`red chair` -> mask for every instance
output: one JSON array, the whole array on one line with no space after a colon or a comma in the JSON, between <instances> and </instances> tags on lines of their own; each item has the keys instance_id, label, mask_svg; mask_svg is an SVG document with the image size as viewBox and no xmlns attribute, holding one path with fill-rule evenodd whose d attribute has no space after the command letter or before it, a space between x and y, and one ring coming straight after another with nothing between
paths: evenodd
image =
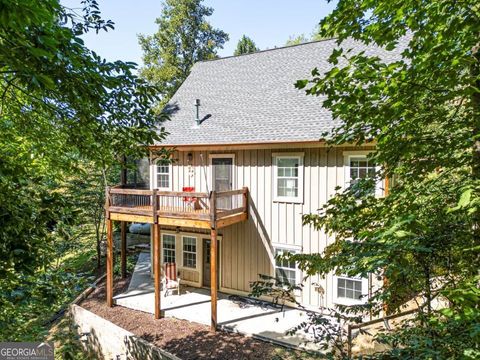
<instances>
[{"instance_id":1,"label":"red chair","mask_svg":"<svg viewBox=\"0 0 480 360\"><path fill-rule=\"evenodd\" d=\"M179 274L176 269L176 264L174 263L165 263L164 266L165 266L165 270L164 289L165 289L164 296L165 298L167 296L168 292L172 292L176 290L178 295L180 295L180 279Z\"/></svg>"},{"instance_id":2,"label":"red chair","mask_svg":"<svg viewBox=\"0 0 480 360\"><path fill-rule=\"evenodd\" d=\"M188 203L192 203L195 202L196 199L193 197L183 197L183 201ZM194 192L195 190L195 188L193 187L183 187L182 190L184 192Z\"/></svg>"}]
</instances>

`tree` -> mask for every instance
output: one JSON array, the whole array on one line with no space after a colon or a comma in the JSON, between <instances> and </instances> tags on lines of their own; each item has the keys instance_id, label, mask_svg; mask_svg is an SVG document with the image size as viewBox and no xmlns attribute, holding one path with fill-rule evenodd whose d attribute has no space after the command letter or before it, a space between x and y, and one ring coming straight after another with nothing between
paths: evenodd
<instances>
[{"instance_id":1,"label":"tree","mask_svg":"<svg viewBox=\"0 0 480 360\"><path fill-rule=\"evenodd\" d=\"M301 34L297 36L294 35L290 36L288 40L286 41L285 46L289 46L301 44L310 41L310 40L305 34Z\"/></svg>"},{"instance_id":2,"label":"tree","mask_svg":"<svg viewBox=\"0 0 480 360\"><path fill-rule=\"evenodd\" d=\"M244 34L240 40L239 40L237 44L237 48L235 49L234 54L235 56L245 54L251 53L255 52L259 50L252 39L245 35Z\"/></svg>"},{"instance_id":3,"label":"tree","mask_svg":"<svg viewBox=\"0 0 480 360\"><path fill-rule=\"evenodd\" d=\"M480 187L480 42L480 10L478 1L453 2L441 0L434 2L341 0L333 12L321 22L320 36L338 38L339 47L330 56L331 69L325 73L313 69L312 78L299 81L296 85L311 96L327 96L322 105L331 111L334 119L342 120L332 134L325 134L332 145L349 143L361 145L375 140L376 149L369 158L382 168L373 178L358 182L339 192L317 213L304 216L304 223L335 236L335 241L320 254L286 256L291 260L295 260L306 275L335 273L364 277L371 273L375 277L387 279L366 305L350 311L380 313L386 305L389 312L399 311L404 303L414 297L421 298L419 314L410 325L397 328L394 332L379 334L376 339L391 346L377 358L478 358L480 299L478 264L480 259L479 193ZM403 59L390 61L342 49L342 43L347 37L400 52ZM380 198L374 196L372 191L376 183L387 178L391 185L388 196ZM439 311L431 305L439 297L449 306Z\"/></svg>"},{"instance_id":4,"label":"tree","mask_svg":"<svg viewBox=\"0 0 480 360\"><path fill-rule=\"evenodd\" d=\"M160 119L153 114L152 105L157 99L158 90L135 75L136 64L118 61L109 63L84 46L80 36L88 31L105 31L113 28L113 23L101 19L96 0L86 0L80 15L62 6L56 0L0 1L0 144L0 340L39 339L43 319L68 301L82 283L78 276L56 268L56 260L64 255L58 250L69 247L69 227L79 225L79 205L64 186L67 179L79 174L79 164L86 161L97 169L109 169L117 163L119 154L138 156L146 152L142 146L161 140L165 134L155 131Z\"/></svg>"},{"instance_id":5,"label":"tree","mask_svg":"<svg viewBox=\"0 0 480 360\"><path fill-rule=\"evenodd\" d=\"M337 36L334 34L328 37L323 36L320 31L320 25L317 25L312 32L310 36L304 35L306 34L301 34L296 36L294 35L290 36L288 40L286 41L285 46L288 46L301 44L309 42L317 41L332 38Z\"/></svg>"},{"instance_id":6,"label":"tree","mask_svg":"<svg viewBox=\"0 0 480 360\"><path fill-rule=\"evenodd\" d=\"M200 61L212 59L217 56L217 50L223 48L224 43L228 40L228 35L221 30L213 28L206 18L213 14L213 8L202 5L202 0L164 0L161 16L155 20L159 28L154 35L139 35L139 41L144 54L143 58L145 66L140 70L140 75L150 83L158 87L162 98L156 109L160 111L187 77L194 63Z\"/></svg>"}]
</instances>

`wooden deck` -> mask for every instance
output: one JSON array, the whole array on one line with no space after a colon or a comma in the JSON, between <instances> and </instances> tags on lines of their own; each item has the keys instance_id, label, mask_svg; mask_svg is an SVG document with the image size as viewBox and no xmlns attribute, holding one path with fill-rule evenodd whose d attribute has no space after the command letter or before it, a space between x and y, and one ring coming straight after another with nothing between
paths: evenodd
<instances>
[{"instance_id":1,"label":"wooden deck","mask_svg":"<svg viewBox=\"0 0 480 360\"><path fill-rule=\"evenodd\" d=\"M114 249L112 232L113 228L113 221L121 221L121 267L122 277L126 276L126 222L139 222L152 224L153 261L155 296L154 318L159 319L162 315L160 303L161 273L160 265L161 249L161 226L172 226L209 229L211 242L210 251L210 266L211 282L210 286L211 300L211 330L216 332L217 324L217 293L218 289L217 278L218 273L217 258L218 254L217 239L217 229L247 220L248 200L248 188L228 191L204 193L188 192L177 192L133 189L118 187L107 188L106 195L107 256L106 267L107 271L106 288L107 306L113 306L113 265Z\"/></svg>"},{"instance_id":2,"label":"wooden deck","mask_svg":"<svg viewBox=\"0 0 480 360\"><path fill-rule=\"evenodd\" d=\"M170 192L151 190L128 189L119 187L107 188L106 212L110 220L119 221L138 222L163 225L209 229L216 228L221 228L247 219L247 212L248 188L229 191L205 193L187 192Z\"/></svg>"}]
</instances>

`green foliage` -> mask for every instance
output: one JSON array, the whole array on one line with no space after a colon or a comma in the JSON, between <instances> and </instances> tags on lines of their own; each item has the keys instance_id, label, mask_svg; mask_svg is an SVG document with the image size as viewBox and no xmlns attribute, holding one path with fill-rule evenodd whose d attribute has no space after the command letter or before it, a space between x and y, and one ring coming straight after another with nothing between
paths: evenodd
<instances>
[{"instance_id":1,"label":"green foliage","mask_svg":"<svg viewBox=\"0 0 480 360\"><path fill-rule=\"evenodd\" d=\"M106 240L105 211L104 212L105 198L105 189L108 184L120 184L120 165L114 165L107 173L107 169L98 167L93 162L82 161L77 164L77 173L66 180L66 190L63 195L70 200L77 210L77 217L89 224L93 225L93 229L96 245L97 268L101 266L101 246ZM88 236L92 230L90 226L82 228Z\"/></svg>"},{"instance_id":2,"label":"green foliage","mask_svg":"<svg viewBox=\"0 0 480 360\"><path fill-rule=\"evenodd\" d=\"M304 34L296 35L291 35L287 41L286 40L285 46L297 45L313 41L318 41L320 40L329 39L333 37L337 37L335 35L325 36L320 33L320 27L318 24L309 36Z\"/></svg>"},{"instance_id":3,"label":"green foliage","mask_svg":"<svg viewBox=\"0 0 480 360\"><path fill-rule=\"evenodd\" d=\"M211 26L207 19L213 13L213 9L202 5L202 0L164 0L161 16L155 20L159 28L155 34L146 36L140 34L139 41L144 54L143 58L145 66L141 70L140 75L150 83L157 86L162 98L160 104L156 107L159 112L187 77L194 63L199 61L212 59L216 58L217 50L223 48L224 43L228 40L228 35L224 32Z\"/></svg>"},{"instance_id":4,"label":"green foliage","mask_svg":"<svg viewBox=\"0 0 480 360\"><path fill-rule=\"evenodd\" d=\"M93 360L99 357L97 355L86 352L81 343L82 337L78 332L78 327L73 322L72 315L68 314L58 322L55 326L50 337L51 341L54 341L55 351L55 359L82 360Z\"/></svg>"},{"instance_id":5,"label":"green foliage","mask_svg":"<svg viewBox=\"0 0 480 360\"><path fill-rule=\"evenodd\" d=\"M129 274L133 273L133 271L137 262L138 258L138 253L128 253L127 256L126 270ZM114 264L114 275L116 276L120 276L121 274L121 265L120 258L118 257Z\"/></svg>"},{"instance_id":6,"label":"green foliage","mask_svg":"<svg viewBox=\"0 0 480 360\"><path fill-rule=\"evenodd\" d=\"M288 40L286 41L285 46L297 45L305 43L310 41L310 40L305 34L301 34L299 35L294 35L290 36Z\"/></svg>"},{"instance_id":7,"label":"green foliage","mask_svg":"<svg viewBox=\"0 0 480 360\"><path fill-rule=\"evenodd\" d=\"M80 36L88 31L105 31L113 28L113 23L101 19L96 1L88 0L82 2L84 7L79 15L61 6L57 0L11 1L0 0L0 152L0 339L5 341L44 340L49 325L46 320L64 307L89 282L94 263L94 245L90 232L89 206L98 206L96 198L80 195L81 185L96 191L110 181L108 173L114 170L120 155L138 156L146 152L142 146L163 139L164 133L154 130L163 119L153 115L152 104L158 101L158 90L135 75L136 65L132 63L108 62L84 46ZM90 174L101 174L101 178L87 179Z\"/></svg>"},{"instance_id":8,"label":"green foliage","mask_svg":"<svg viewBox=\"0 0 480 360\"><path fill-rule=\"evenodd\" d=\"M320 254L290 256L307 275L336 273L357 276L372 274L379 279L388 279L369 301L372 312L379 315L385 302L390 312L400 311L403 303L417 296L423 300L422 311L411 326L407 324L388 334L379 335L378 340L387 343L391 349L374 357L412 359L451 358L475 358L478 354L479 333L478 266L480 259L480 216L478 207L480 184L480 46L478 36L480 32L480 6L478 1L371 1L341 0L332 14L320 23L320 37L338 37L339 47L330 57L331 69L324 74L314 68L311 79L300 80L296 85L312 96L326 96L323 106L331 110L334 119L342 119L332 134L326 134L331 145L350 143L360 145L374 140L377 148L369 157L382 167L375 177L376 183L387 178L395 180L386 197L372 197L373 181L362 181L339 192L317 213L304 216L304 224L335 235L335 241ZM382 47L403 57L394 61L341 49L342 41L348 37ZM431 305L437 299L448 304L448 309L440 311Z\"/></svg>"},{"instance_id":9,"label":"green foliage","mask_svg":"<svg viewBox=\"0 0 480 360\"><path fill-rule=\"evenodd\" d=\"M260 50L257 48L253 40L249 37L245 35L243 35L241 39L238 41L237 46L234 52L235 56L239 55L252 53Z\"/></svg>"}]
</instances>

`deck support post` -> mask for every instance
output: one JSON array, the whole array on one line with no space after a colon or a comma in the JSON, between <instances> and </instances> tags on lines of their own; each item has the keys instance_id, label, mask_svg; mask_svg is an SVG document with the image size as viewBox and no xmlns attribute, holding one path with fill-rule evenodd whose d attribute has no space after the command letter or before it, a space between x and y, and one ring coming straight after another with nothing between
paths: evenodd
<instances>
[{"instance_id":1,"label":"deck support post","mask_svg":"<svg viewBox=\"0 0 480 360\"><path fill-rule=\"evenodd\" d=\"M211 331L216 333L217 325L217 290L218 286L217 281L217 229L213 228L211 230L211 241L210 248L211 252L210 254L211 274L210 278L211 286Z\"/></svg>"},{"instance_id":2,"label":"deck support post","mask_svg":"<svg viewBox=\"0 0 480 360\"><path fill-rule=\"evenodd\" d=\"M112 227L113 225L111 220L108 217L106 220L107 243L107 247L106 274L107 274L106 281L106 288L107 306L112 307L113 305L113 238Z\"/></svg>"},{"instance_id":3,"label":"deck support post","mask_svg":"<svg viewBox=\"0 0 480 360\"><path fill-rule=\"evenodd\" d=\"M153 256L154 276L155 298L155 306L154 313L155 319L161 319L161 280L160 257L160 225L156 224L153 224Z\"/></svg>"},{"instance_id":4,"label":"deck support post","mask_svg":"<svg viewBox=\"0 0 480 360\"><path fill-rule=\"evenodd\" d=\"M121 221L121 275L122 279L126 279L126 275L127 255L126 257L127 249L127 222L123 221Z\"/></svg>"}]
</instances>

